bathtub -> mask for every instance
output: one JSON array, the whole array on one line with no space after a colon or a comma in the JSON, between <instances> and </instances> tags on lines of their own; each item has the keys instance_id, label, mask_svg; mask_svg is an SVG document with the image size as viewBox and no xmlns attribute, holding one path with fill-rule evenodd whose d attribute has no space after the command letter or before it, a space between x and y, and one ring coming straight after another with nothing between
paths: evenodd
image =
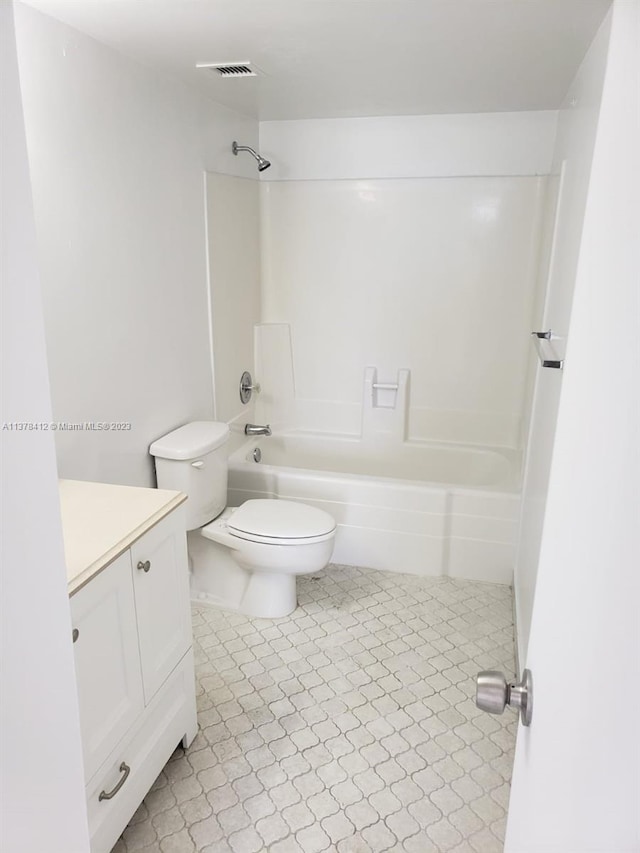
<instances>
[{"instance_id":1,"label":"bathtub","mask_svg":"<svg viewBox=\"0 0 640 853\"><path fill-rule=\"evenodd\" d=\"M438 575L511 584L518 526L521 455L513 450L403 441L382 451L359 439L306 433L291 433L251 439L229 456L229 503L234 506L252 498L279 498L302 501L330 512L338 523L333 562L424 575ZM254 461L256 448L261 452L261 462Z\"/></svg>"}]
</instances>

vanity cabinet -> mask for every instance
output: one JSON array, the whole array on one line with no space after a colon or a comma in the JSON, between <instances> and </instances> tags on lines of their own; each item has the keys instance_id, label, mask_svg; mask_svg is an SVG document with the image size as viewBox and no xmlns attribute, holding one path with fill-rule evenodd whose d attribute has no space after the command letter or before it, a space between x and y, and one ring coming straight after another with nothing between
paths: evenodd
<instances>
[{"instance_id":1,"label":"vanity cabinet","mask_svg":"<svg viewBox=\"0 0 640 853\"><path fill-rule=\"evenodd\" d=\"M141 535L139 525L131 537L129 547L89 577L71 594L70 605L83 748L88 815L92 853L109 853L179 742L188 745L197 731L184 509L179 506L153 522Z\"/></svg>"}]
</instances>

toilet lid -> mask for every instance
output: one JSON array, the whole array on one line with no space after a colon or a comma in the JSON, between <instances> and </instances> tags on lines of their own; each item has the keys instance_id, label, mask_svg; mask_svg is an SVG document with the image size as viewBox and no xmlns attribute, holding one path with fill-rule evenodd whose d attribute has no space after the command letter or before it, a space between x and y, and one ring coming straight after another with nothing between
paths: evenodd
<instances>
[{"instance_id":1,"label":"toilet lid","mask_svg":"<svg viewBox=\"0 0 640 853\"><path fill-rule=\"evenodd\" d=\"M232 513L227 523L228 530L231 534L241 538L277 544L293 544L300 540L321 541L333 535L336 527L335 520L328 513L301 503L276 499L257 499L247 501Z\"/></svg>"}]
</instances>

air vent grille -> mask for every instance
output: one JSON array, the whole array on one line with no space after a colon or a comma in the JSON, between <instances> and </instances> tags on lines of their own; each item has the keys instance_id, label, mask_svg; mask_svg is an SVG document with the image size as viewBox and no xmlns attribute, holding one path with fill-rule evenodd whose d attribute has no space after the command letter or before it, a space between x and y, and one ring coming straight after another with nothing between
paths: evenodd
<instances>
[{"instance_id":1,"label":"air vent grille","mask_svg":"<svg viewBox=\"0 0 640 853\"><path fill-rule=\"evenodd\" d=\"M197 68L211 71L224 78L254 77L262 74L259 70L249 62L238 62L234 63L203 63L197 64Z\"/></svg>"}]
</instances>

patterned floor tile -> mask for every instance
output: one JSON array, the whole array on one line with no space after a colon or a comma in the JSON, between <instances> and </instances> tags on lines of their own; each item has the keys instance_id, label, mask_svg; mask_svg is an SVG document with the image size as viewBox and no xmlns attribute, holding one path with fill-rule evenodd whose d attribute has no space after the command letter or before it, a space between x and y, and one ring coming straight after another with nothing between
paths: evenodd
<instances>
[{"instance_id":1,"label":"patterned floor tile","mask_svg":"<svg viewBox=\"0 0 640 853\"><path fill-rule=\"evenodd\" d=\"M333 565L319 575L298 578L299 606L292 615L278 620L253 619L226 611L194 605L193 618L200 734L188 750L177 749L114 848L114 853L180 853L185 850L200 853L380 853L394 851L489 853L502 850L516 727L515 714L491 718L474 707L475 673L483 668L502 669L510 676L515 668L510 588L445 578L428 578Z\"/></svg>"}]
</instances>

